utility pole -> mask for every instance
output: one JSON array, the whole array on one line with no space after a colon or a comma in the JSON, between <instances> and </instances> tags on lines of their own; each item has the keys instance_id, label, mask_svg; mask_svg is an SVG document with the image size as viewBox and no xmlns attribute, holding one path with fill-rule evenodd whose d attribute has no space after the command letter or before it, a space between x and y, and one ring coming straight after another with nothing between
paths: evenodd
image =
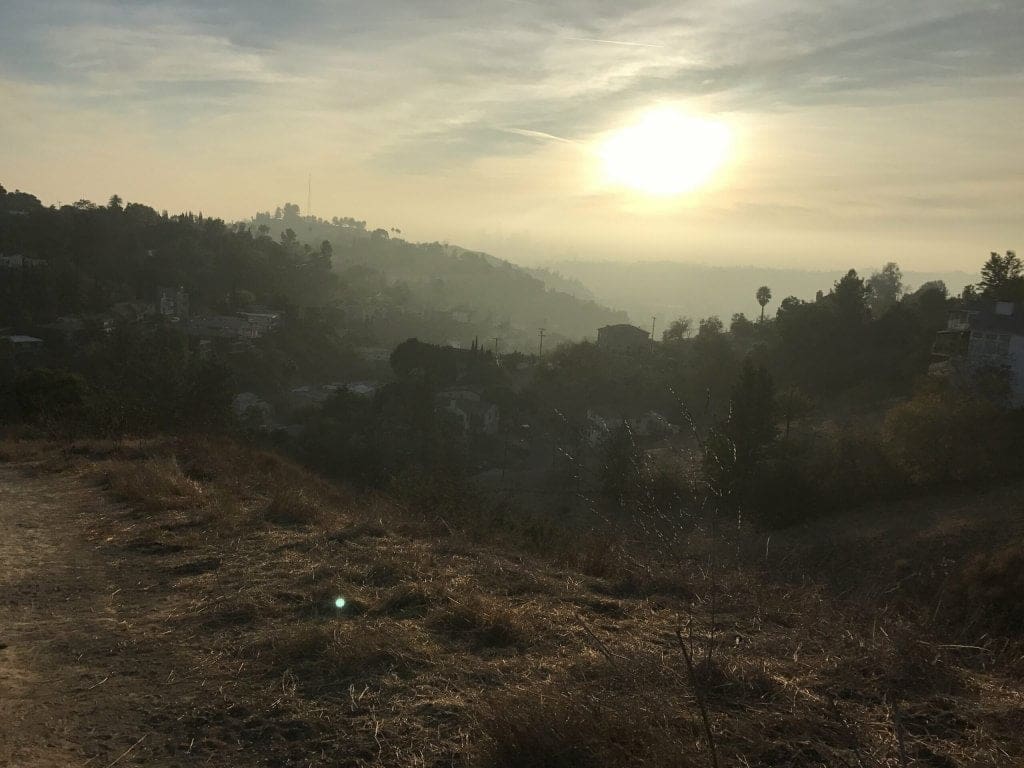
<instances>
[{"instance_id":1,"label":"utility pole","mask_svg":"<svg viewBox=\"0 0 1024 768\"><path fill-rule=\"evenodd\" d=\"M494 353L495 359L498 359L499 351L499 344L502 339L499 337L493 337L494 345Z\"/></svg>"},{"instance_id":2,"label":"utility pole","mask_svg":"<svg viewBox=\"0 0 1024 768\"><path fill-rule=\"evenodd\" d=\"M308 177L307 200L307 209L306 213L307 217L312 216L311 199L311 172Z\"/></svg>"},{"instance_id":3,"label":"utility pole","mask_svg":"<svg viewBox=\"0 0 1024 768\"><path fill-rule=\"evenodd\" d=\"M545 334L546 329L542 327L539 330L539 347L538 358L542 357L543 351L543 342Z\"/></svg>"},{"instance_id":4,"label":"utility pole","mask_svg":"<svg viewBox=\"0 0 1024 768\"><path fill-rule=\"evenodd\" d=\"M652 315L652 326L651 337L652 343L655 339L655 331L657 315Z\"/></svg>"}]
</instances>

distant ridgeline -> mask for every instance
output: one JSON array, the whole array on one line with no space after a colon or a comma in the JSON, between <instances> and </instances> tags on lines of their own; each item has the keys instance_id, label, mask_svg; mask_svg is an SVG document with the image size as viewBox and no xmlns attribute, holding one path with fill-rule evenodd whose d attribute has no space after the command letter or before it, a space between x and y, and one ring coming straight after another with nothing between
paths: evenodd
<instances>
[{"instance_id":1,"label":"distant ridgeline","mask_svg":"<svg viewBox=\"0 0 1024 768\"><path fill-rule=\"evenodd\" d=\"M846 273L846 269L831 271L789 268L771 268L751 266L714 266L706 264L657 261L609 262L564 260L551 263L550 268L566 278L580 281L591 290L596 300L624 309L640 324L648 325L653 314L659 317L658 326L663 328L676 317L685 316L695 319L715 315L727 318L740 311L753 316L761 311L755 300L755 289L762 285L770 286L775 299L775 308L784 297L791 296L812 301L819 290L826 293ZM953 295L958 295L965 286L978 281L978 275L965 272L907 272L901 273L908 292L927 283L942 281Z\"/></svg>"},{"instance_id":2,"label":"distant ridgeline","mask_svg":"<svg viewBox=\"0 0 1024 768\"><path fill-rule=\"evenodd\" d=\"M626 314L595 303L593 296L581 283L544 270L527 270L489 255L442 243L412 243L402 239L399 228L367 230L365 222L350 218L324 219L301 215L297 205L287 204L281 209L257 214L249 225L254 235L262 233L275 240L297 241L319 251L325 241L330 244L335 272L341 277L343 309L374 324L381 341L396 342L412 336L439 343L454 341L466 347L477 337L481 344L493 345L497 336L501 350L532 351L537 343L538 331L543 326L552 342L593 338L599 326L627 321Z\"/></svg>"}]
</instances>

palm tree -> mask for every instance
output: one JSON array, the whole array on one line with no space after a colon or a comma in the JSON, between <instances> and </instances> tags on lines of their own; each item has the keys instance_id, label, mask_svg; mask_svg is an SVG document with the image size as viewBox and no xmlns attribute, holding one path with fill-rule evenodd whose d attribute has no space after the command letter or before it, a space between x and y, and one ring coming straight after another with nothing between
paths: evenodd
<instances>
[{"instance_id":1,"label":"palm tree","mask_svg":"<svg viewBox=\"0 0 1024 768\"><path fill-rule=\"evenodd\" d=\"M756 290L756 298L761 307L761 322L764 323L764 311L765 307L771 300L772 296L771 289L767 286L762 286Z\"/></svg>"}]
</instances>

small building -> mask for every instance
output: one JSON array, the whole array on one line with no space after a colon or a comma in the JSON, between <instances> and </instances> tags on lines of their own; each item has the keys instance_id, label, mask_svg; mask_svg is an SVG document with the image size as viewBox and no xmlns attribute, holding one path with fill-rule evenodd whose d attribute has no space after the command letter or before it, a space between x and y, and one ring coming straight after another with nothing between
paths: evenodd
<instances>
[{"instance_id":1,"label":"small building","mask_svg":"<svg viewBox=\"0 0 1024 768\"><path fill-rule=\"evenodd\" d=\"M195 318L188 324L187 334L194 337L210 339L220 338L225 339L252 340L258 338L260 334L257 328L241 317L217 315Z\"/></svg>"},{"instance_id":2,"label":"small building","mask_svg":"<svg viewBox=\"0 0 1024 768\"><path fill-rule=\"evenodd\" d=\"M260 336L264 335L278 327L282 318L278 312L267 310L238 312L238 316L244 319L256 328Z\"/></svg>"},{"instance_id":3,"label":"small building","mask_svg":"<svg viewBox=\"0 0 1024 768\"><path fill-rule=\"evenodd\" d=\"M985 369L1005 369L1009 376L1011 404L1015 406L1024 405L1024 304L1000 301L983 304L972 304L949 312L946 328L937 333L932 350L932 363L929 368L930 374L941 376L959 376Z\"/></svg>"},{"instance_id":4,"label":"small building","mask_svg":"<svg viewBox=\"0 0 1024 768\"><path fill-rule=\"evenodd\" d=\"M0 355L8 356L15 367L34 367L41 362L44 351L44 343L42 339L26 335L14 334L0 336ZM9 351L5 354L2 350L5 345Z\"/></svg>"},{"instance_id":5,"label":"small building","mask_svg":"<svg viewBox=\"0 0 1024 768\"><path fill-rule=\"evenodd\" d=\"M177 318L181 320L188 320L190 316L190 306L189 295L182 286L175 288L160 288L158 297L157 310L161 316Z\"/></svg>"},{"instance_id":6,"label":"small building","mask_svg":"<svg viewBox=\"0 0 1024 768\"><path fill-rule=\"evenodd\" d=\"M41 268L48 265L48 261L45 259L26 256L22 254L14 254L8 255L0 254L0 268L8 269Z\"/></svg>"},{"instance_id":7,"label":"small building","mask_svg":"<svg viewBox=\"0 0 1024 768\"><path fill-rule=\"evenodd\" d=\"M453 415L461 427L464 434L475 434L494 435L498 433L500 422L500 413L498 407L494 404L484 401L478 393L467 389L452 389L439 392L436 396L435 400L437 407Z\"/></svg>"},{"instance_id":8,"label":"small building","mask_svg":"<svg viewBox=\"0 0 1024 768\"><path fill-rule=\"evenodd\" d=\"M650 333L638 327L628 324L617 324L605 326L599 329L597 341L598 346L615 352L636 353L648 350L651 344Z\"/></svg>"},{"instance_id":9,"label":"small building","mask_svg":"<svg viewBox=\"0 0 1024 768\"><path fill-rule=\"evenodd\" d=\"M374 347L361 347L357 349L357 354L362 360L372 362L389 362L392 351L390 348Z\"/></svg>"},{"instance_id":10,"label":"small building","mask_svg":"<svg viewBox=\"0 0 1024 768\"><path fill-rule=\"evenodd\" d=\"M125 301L113 305L109 310L109 314L115 322L128 325L141 323L154 313L154 309L153 305L143 302L131 301Z\"/></svg>"}]
</instances>

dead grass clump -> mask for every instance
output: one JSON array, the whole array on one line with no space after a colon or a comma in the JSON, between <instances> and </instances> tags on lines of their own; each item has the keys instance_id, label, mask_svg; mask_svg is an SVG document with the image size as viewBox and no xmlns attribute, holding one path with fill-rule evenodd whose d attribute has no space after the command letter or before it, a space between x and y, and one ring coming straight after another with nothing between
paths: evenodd
<instances>
[{"instance_id":1,"label":"dead grass clump","mask_svg":"<svg viewBox=\"0 0 1024 768\"><path fill-rule=\"evenodd\" d=\"M264 519L268 522L280 525L306 525L322 521L326 516L326 511L320 499L305 488L291 487L278 490L271 497L264 514Z\"/></svg>"},{"instance_id":2,"label":"dead grass clump","mask_svg":"<svg viewBox=\"0 0 1024 768\"><path fill-rule=\"evenodd\" d=\"M114 498L137 508L152 511L176 509L200 505L204 499L204 489L197 481L186 476L175 458L165 456L147 458L136 461L110 460L97 464L98 474L109 492Z\"/></svg>"},{"instance_id":3,"label":"dead grass clump","mask_svg":"<svg viewBox=\"0 0 1024 768\"><path fill-rule=\"evenodd\" d=\"M919 635L908 629L894 631L891 641L880 646L865 648L858 654L847 655L827 677L829 690L844 698L879 701L886 700L905 700L934 695L955 695L963 691L964 685L963 677L940 647L922 640Z\"/></svg>"},{"instance_id":4,"label":"dead grass clump","mask_svg":"<svg viewBox=\"0 0 1024 768\"><path fill-rule=\"evenodd\" d=\"M381 524L368 521L360 521L337 531L329 536L330 540L337 542L353 541L364 537L369 538L382 538L387 536L388 532Z\"/></svg>"},{"instance_id":5,"label":"dead grass clump","mask_svg":"<svg viewBox=\"0 0 1024 768\"><path fill-rule=\"evenodd\" d=\"M306 682L330 686L350 681L392 673L404 674L422 664L426 655L392 627L378 624L368 625L360 622L335 624L309 623L300 624L259 647L259 657L273 666L276 672L288 670Z\"/></svg>"},{"instance_id":6,"label":"dead grass clump","mask_svg":"<svg viewBox=\"0 0 1024 768\"><path fill-rule=\"evenodd\" d=\"M407 569L395 560L383 560L375 563L362 574L362 583L367 586L384 587L392 587L407 577L408 573Z\"/></svg>"},{"instance_id":7,"label":"dead grass clump","mask_svg":"<svg viewBox=\"0 0 1024 768\"><path fill-rule=\"evenodd\" d=\"M568 564L576 568L586 575L596 577L612 577L621 572L625 555L619 542L609 535L591 534L583 537L575 548Z\"/></svg>"},{"instance_id":8,"label":"dead grass clump","mask_svg":"<svg viewBox=\"0 0 1024 768\"><path fill-rule=\"evenodd\" d=\"M595 584L594 590L605 595L622 598L644 598L656 596L690 599L694 594L689 580L679 573L647 568L638 566L624 569L606 581Z\"/></svg>"},{"instance_id":9,"label":"dead grass clump","mask_svg":"<svg viewBox=\"0 0 1024 768\"><path fill-rule=\"evenodd\" d=\"M1024 545L1018 544L1003 549L993 554L979 554L969 561L957 576L952 578L948 589L947 616L966 630L979 634L988 632L1014 637L1024 636L1024 602L1021 598L1024 593Z\"/></svg>"},{"instance_id":10,"label":"dead grass clump","mask_svg":"<svg viewBox=\"0 0 1024 768\"><path fill-rule=\"evenodd\" d=\"M527 644L528 632L521 619L509 609L492 603L476 595L458 602L450 598L447 605L430 616L427 622L431 629L454 640L467 641L472 645L484 648L489 647L493 648L515 646L521 647Z\"/></svg>"},{"instance_id":11,"label":"dead grass clump","mask_svg":"<svg viewBox=\"0 0 1024 768\"><path fill-rule=\"evenodd\" d=\"M706 765L706 756L699 753L694 745L696 734L692 721L658 701L643 698L623 700L612 691L600 691L585 687L546 686L540 689L522 691L511 696L493 701L480 722L486 740L474 764L480 768L630 768Z\"/></svg>"},{"instance_id":12,"label":"dead grass clump","mask_svg":"<svg viewBox=\"0 0 1024 768\"><path fill-rule=\"evenodd\" d=\"M421 587L417 586L404 585L391 590L377 606L375 612L395 618L415 618L423 615L434 601L434 597Z\"/></svg>"}]
</instances>

